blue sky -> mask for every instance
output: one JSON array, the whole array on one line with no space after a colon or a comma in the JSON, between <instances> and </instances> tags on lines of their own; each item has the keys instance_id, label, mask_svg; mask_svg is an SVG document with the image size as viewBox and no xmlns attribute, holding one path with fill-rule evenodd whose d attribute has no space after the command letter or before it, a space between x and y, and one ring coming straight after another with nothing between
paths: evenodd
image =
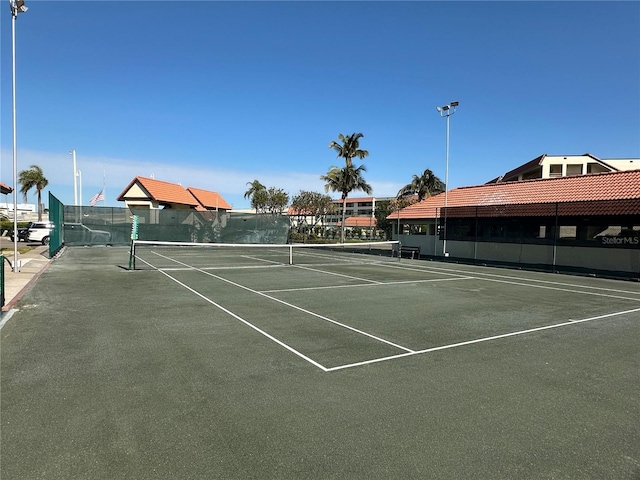
<instances>
[{"instance_id":1,"label":"blue sky","mask_svg":"<svg viewBox=\"0 0 640 480\"><path fill-rule=\"evenodd\" d=\"M446 122L435 109L457 99L461 105L450 121L449 187L480 184L544 153L552 155L590 153L601 158L640 158L640 2L616 2L366 2L81 1L27 0L28 9L16 21L18 170L39 164L50 182L47 189L65 203L74 204L72 148L82 175L82 203L106 186L106 206L124 205L114 199L137 174L219 192L237 209L250 206L243 196L250 181L285 189L292 197L302 189L325 192L319 177L341 161L327 145L341 134L364 133L360 147L368 150L366 179L373 187L375 197L392 196L416 174L428 167L445 180ZM11 74L11 16L7 5L0 9L0 121L1 181L13 186Z\"/></svg>"}]
</instances>

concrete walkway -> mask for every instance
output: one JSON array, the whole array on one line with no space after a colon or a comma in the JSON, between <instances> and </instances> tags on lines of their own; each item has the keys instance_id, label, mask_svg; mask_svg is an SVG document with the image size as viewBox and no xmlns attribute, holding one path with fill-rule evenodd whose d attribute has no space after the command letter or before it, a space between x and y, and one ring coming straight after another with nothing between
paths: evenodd
<instances>
[{"instance_id":1,"label":"concrete walkway","mask_svg":"<svg viewBox=\"0 0 640 480\"><path fill-rule=\"evenodd\" d=\"M48 246L39 245L32 248L30 251L17 255L21 265L19 272L13 272L9 263L5 261L3 266L4 270L4 289L5 303L2 307L2 312L6 312L12 309L15 304L37 279L43 271L47 268L51 261L48 254ZM13 251L4 250L4 254L13 264ZM3 247L7 246L3 244Z\"/></svg>"}]
</instances>

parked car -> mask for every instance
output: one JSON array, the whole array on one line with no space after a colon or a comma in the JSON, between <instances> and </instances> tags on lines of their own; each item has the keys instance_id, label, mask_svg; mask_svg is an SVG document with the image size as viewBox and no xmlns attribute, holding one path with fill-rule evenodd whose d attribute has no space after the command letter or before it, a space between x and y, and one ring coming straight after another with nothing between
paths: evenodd
<instances>
[{"instance_id":1,"label":"parked car","mask_svg":"<svg viewBox=\"0 0 640 480\"><path fill-rule=\"evenodd\" d=\"M85 225L80 223L65 223L63 228L64 234L64 243L71 245L75 244L82 245L107 245L111 243L111 233L106 231L92 229Z\"/></svg>"},{"instance_id":2,"label":"parked car","mask_svg":"<svg viewBox=\"0 0 640 480\"><path fill-rule=\"evenodd\" d=\"M47 221L41 222L32 222L29 226L26 233L26 241L31 242L40 242L44 245L48 245L50 235L54 228L54 223Z\"/></svg>"},{"instance_id":3,"label":"parked car","mask_svg":"<svg viewBox=\"0 0 640 480\"><path fill-rule=\"evenodd\" d=\"M29 228L33 223L34 222L30 222L26 227L18 228L17 233L18 231L18 241L27 241L27 233ZM9 236L12 242L14 241L13 229L9 230Z\"/></svg>"}]
</instances>

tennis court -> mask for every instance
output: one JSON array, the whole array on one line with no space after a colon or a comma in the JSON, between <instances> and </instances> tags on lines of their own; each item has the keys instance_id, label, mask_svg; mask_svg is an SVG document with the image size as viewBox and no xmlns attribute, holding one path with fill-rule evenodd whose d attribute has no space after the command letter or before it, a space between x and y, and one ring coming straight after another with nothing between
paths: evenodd
<instances>
[{"instance_id":1,"label":"tennis court","mask_svg":"<svg viewBox=\"0 0 640 480\"><path fill-rule=\"evenodd\" d=\"M21 301L20 309L2 330L2 402L3 478L196 478L640 478L640 350L640 286L636 283L405 259L392 256L394 245L343 249L300 247L175 248L160 242L137 246L134 271L126 248L67 249Z\"/></svg>"},{"instance_id":2,"label":"tennis court","mask_svg":"<svg viewBox=\"0 0 640 480\"><path fill-rule=\"evenodd\" d=\"M330 371L415 355L554 328L624 315L640 315L640 292L633 289L607 288L559 280L538 280L515 276L511 273L486 273L464 267L443 266L429 262L401 261L391 254L393 241L371 251L369 243L359 248L346 248L306 245L295 248L291 246L184 246L175 247L169 242L141 242L138 252L137 268L151 268L174 282L186 294L190 293L231 316L324 371ZM297 261L292 265L294 249Z\"/></svg>"}]
</instances>

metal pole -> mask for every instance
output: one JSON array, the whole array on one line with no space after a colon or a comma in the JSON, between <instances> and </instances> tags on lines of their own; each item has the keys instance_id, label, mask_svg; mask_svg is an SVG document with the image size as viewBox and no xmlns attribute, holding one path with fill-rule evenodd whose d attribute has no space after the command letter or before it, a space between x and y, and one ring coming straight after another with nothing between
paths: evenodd
<instances>
[{"instance_id":1,"label":"metal pole","mask_svg":"<svg viewBox=\"0 0 640 480\"><path fill-rule=\"evenodd\" d=\"M448 194L448 182L449 160L449 132L450 112L446 116L446 159L445 182L445 190L444 213L444 226L443 249L443 255L448 258L448 254L446 246L447 236L447 216Z\"/></svg>"},{"instance_id":2,"label":"metal pole","mask_svg":"<svg viewBox=\"0 0 640 480\"><path fill-rule=\"evenodd\" d=\"M73 162L73 175L74 197L74 206L78 205L77 181L76 179L77 175L76 153L75 149L73 149L70 153L72 154Z\"/></svg>"},{"instance_id":3,"label":"metal pole","mask_svg":"<svg viewBox=\"0 0 640 480\"><path fill-rule=\"evenodd\" d=\"M13 226L14 231L13 234L14 241L13 272L20 272L18 261L18 240L17 217L17 187L18 183L17 178L17 135L16 112L16 57L15 24L17 16L17 12L15 2L11 2L12 14L12 95L13 109L12 113L13 129L13 198L14 207Z\"/></svg>"},{"instance_id":4,"label":"metal pole","mask_svg":"<svg viewBox=\"0 0 640 480\"><path fill-rule=\"evenodd\" d=\"M449 254L446 247L447 231L447 217L448 195L448 181L449 159L449 140L450 120L450 116L454 114L459 105L459 101L455 101L442 107L436 107L441 117L446 117L446 161L445 184L444 216L443 229L444 227L443 240L443 256L448 258Z\"/></svg>"},{"instance_id":5,"label":"metal pole","mask_svg":"<svg viewBox=\"0 0 640 480\"><path fill-rule=\"evenodd\" d=\"M80 170L77 170L77 175L79 178L79 206L82 206L82 174Z\"/></svg>"}]
</instances>

